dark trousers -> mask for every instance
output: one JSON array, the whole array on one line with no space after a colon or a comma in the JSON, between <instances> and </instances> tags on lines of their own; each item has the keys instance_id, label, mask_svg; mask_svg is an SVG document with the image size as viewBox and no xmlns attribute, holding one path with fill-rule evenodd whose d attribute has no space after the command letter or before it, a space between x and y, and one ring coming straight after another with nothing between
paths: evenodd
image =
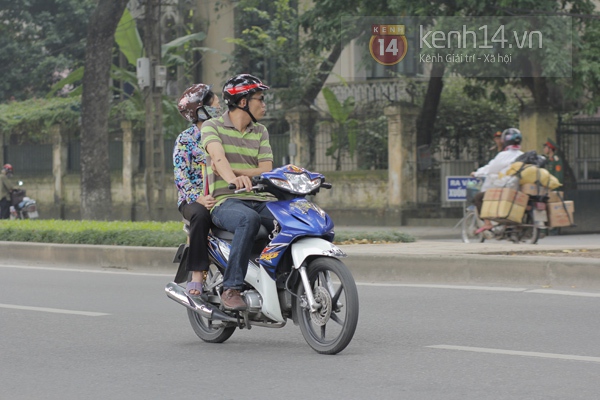
<instances>
[{"instance_id":1,"label":"dark trousers","mask_svg":"<svg viewBox=\"0 0 600 400\"><path fill-rule=\"evenodd\" d=\"M228 231L234 233L231 248L228 265L225 271L223 285L224 290L231 289L235 289L239 290L243 288L244 280L248 267L249 258L251 253L255 238L260 228L261 224L265 226L270 233L274 227L273 216L266 206L267 202L259 201L243 200L231 198L225 201L213 211L212 215L213 223L220 228Z\"/></svg>"},{"instance_id":2,"label":"dark trousers","mask_svg":"<svg viewBox=\"0 0 600 400\"><path fill-rule=\"evenodd\" d=\"M0 201L0 219L9 219L10 215L10 207L11 203L10 200L5 197L3 197Z\"/></svg>"},{"instance_id":3,"label":"dark trousers","mask_svg":"<svg viewBox=\"0 0 600 400\"><path fill-rule=\"evenodd\" d=\"M179 210L183 217L190 222L189 243L186 271L206 271L209 267L209 262L207 246L207 239L211 224L211 216L209 211L201 204L196 202L191 204L183 203L180 206Z\"/></svg>"}]
</instances>

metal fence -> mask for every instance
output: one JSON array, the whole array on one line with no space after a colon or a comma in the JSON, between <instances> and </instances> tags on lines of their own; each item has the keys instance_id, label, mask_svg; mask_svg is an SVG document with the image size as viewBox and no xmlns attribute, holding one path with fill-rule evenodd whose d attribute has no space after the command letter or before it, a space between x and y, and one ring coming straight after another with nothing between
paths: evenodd
<instances>
[{"instance_id":1,"label":"metal fence","mask_svg":"<svg viewBox=\"0 0 600 400\"><path fill-rule=\"evenodd\" d=\"M565 184L571 183L566 180L575 180L578 189L583 190L595 190L600 189L600 119L596 118L590 118L586 119L576 120L566 123L560 121L557 133L557 139L559 148L559 152L564 158L565 169L571 168L572 173L565 173Z\"/></svg>"},{"instance_id":2,"label":"metal fence","mask_svg":"<svg viewBox=\"0 0 600 400\"><path fill-rule=\"evenodd\" d=\"M19 173L32 174L42 172L52 174L53 166L52 145L48 144L40 144L38 145L28 144L22 145L9 145L4 147L4 160L12 165L15 171Z\"/></svg>"},{"instance_id":3,"label":"metal fence","mask_svg":"<svg viewBox=\"0 0 600 400\"><path fill-rule=\"evenodd\" d=\"M320 122L317 126L314 143L313 156L315 163L314 170L324 171L384 170L388 168L387 122L384 116L382 120L359 121L354 128L344 128L327 121Z\"/></svg>"},{"instance_id":4,"label":"metal fence","mask_svg":"<svg viewBox=\"0 0 600 400\"><path fill-rule=\"evenodd\" d=\"M29 174L43 173L52 174L53 162L52 145L48 144L9 145L4 147L4 159L6 163L12 164L14 169L20 173ZM274 156L274 166L280 166L289 162L288 150L289 146L289 132L269 136ZM119 140L109 141L109 169L115 172L123 169L123 142ZM71 141L67 147L67 172L76 173L81 172L80 157L81 141ZM164 139L164 162L166 171L173 171L173 158L174 139ZM139 160L137 167L138 171L144 171L145 159L145 140L133 143L138 148Z\"/></svg>"}]
</instances>

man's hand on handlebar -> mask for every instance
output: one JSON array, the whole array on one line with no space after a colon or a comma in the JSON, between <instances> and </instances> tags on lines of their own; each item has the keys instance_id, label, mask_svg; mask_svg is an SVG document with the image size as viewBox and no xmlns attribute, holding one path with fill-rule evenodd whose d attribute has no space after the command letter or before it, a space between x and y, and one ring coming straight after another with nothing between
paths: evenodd
<instances>
[{"instance_id":1,"label":"man's hand on handlebar","mask_svg":"<svg viewBox=\"0 0 600 400\"><path fill-rule=\"evenodd\" d=\"M238 176L233 179L229 181L230 186L234 185L237 190L245 188L248 193L252 190L252 182L250 178L246 176Z\"/></svg>"}]
</instances>

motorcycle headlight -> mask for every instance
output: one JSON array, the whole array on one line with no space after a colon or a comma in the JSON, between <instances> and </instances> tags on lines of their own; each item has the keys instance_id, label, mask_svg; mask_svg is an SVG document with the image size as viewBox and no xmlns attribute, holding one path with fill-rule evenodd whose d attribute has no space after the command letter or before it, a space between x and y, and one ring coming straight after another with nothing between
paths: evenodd
<instances>
[{"instance_id":1,"label":"motorcycle headlight","mask_svg":"<svg viewBox=\"0 0 600 400\"><path fill-rule=\"evenodd\" d=\"M319 187L322 179L318 178L311 180L308 174L305 173L301 174L297 174L285 173L286 180L271 178L270 180L274 185L287 191L294 194L307 194Z\"/></svg>"}]
</instances>

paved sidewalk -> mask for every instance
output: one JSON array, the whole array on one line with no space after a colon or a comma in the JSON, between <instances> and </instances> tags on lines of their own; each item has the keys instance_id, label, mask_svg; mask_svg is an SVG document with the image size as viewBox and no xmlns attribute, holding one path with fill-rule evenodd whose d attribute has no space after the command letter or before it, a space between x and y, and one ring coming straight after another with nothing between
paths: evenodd
<instances>
[{"instance_id":1,"label":"paved sidewalk","mask_svg":"<svg viewBox=\"0 0 600 400\"><path fill-rule=\"evenodd\" d=\"M346 231L355 232L380 232L397 231L409 234L420 240L441 239L460 239L461 232L460 228L448 227L416 226L399 226L395 227L383 226L380 227L376 226L358 226L336 225L334 229L338 232Z\"/></svg>"},{"instance_id":2,"label":"paved sidewalk","mask_svg":"<svg viewBox=\"0 0 600 400\"><path fill-rule=\"evenodd\" d=\"M350 268L357 281L365 282L428 283L448 284L517 285L600 289L600 259L593 256L600 255L600 242L591 237L592 244L565 245L545 243L542 239L538 245L514 244L507 241L466 244L458 241L459 229L434 227L340 227L336 230L396 230L411 234L420 239L413 243L373 244L355 244L338 246L349 255L343 260ZM24 263L43 266L48 265L70 268L86 268L145 272L175 273L177 266L172 262L176 249L120 246L96 246L9 242L0 242L0 252L3 263Z\"/></svg>"}]
</instances>

